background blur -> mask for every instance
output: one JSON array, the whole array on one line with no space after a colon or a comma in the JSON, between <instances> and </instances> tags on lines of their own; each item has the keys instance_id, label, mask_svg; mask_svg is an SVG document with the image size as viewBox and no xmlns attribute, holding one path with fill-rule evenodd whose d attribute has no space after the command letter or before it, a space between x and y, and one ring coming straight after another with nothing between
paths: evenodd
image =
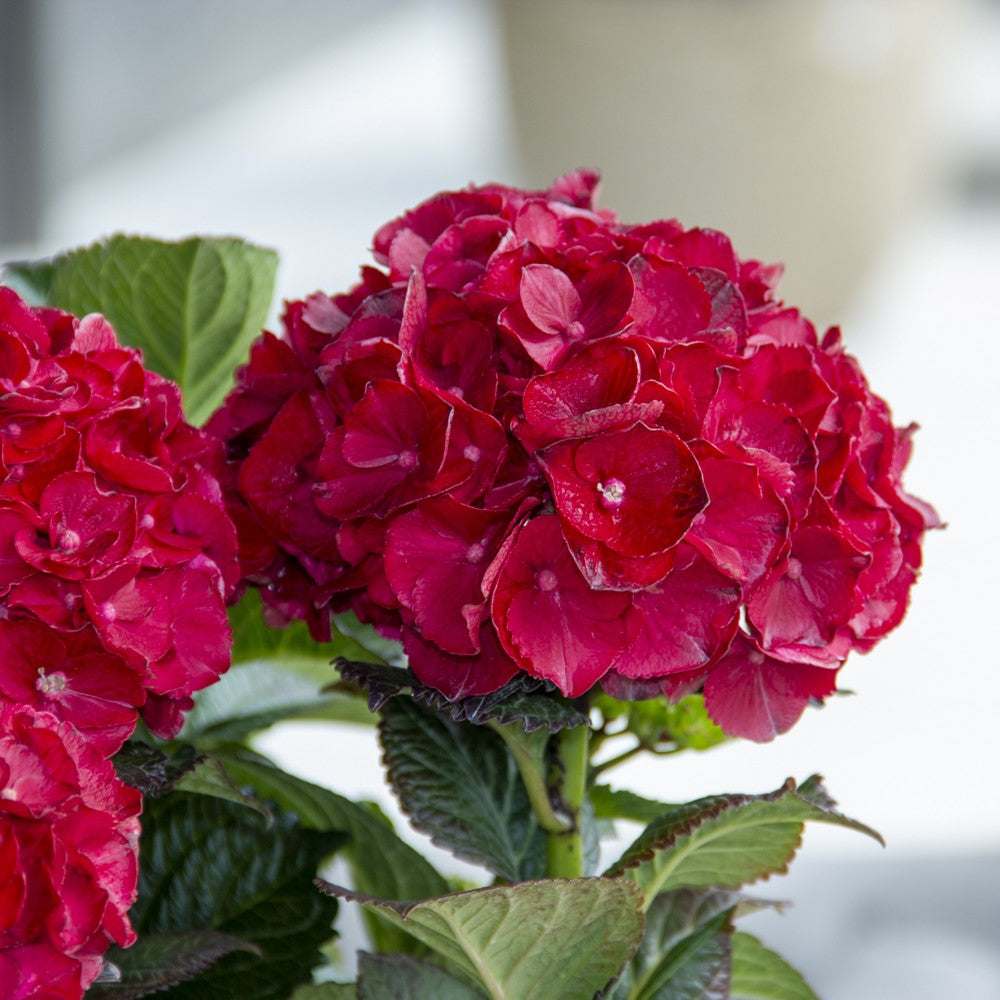
<instances>
[{"instance_id":1,"label":"background blur","mask_svg":"<svg viewBox=\"0 0 1000 1000\"><path fill-rule=\"evenodd\" d=\"M855 693L808 714L792 732L769 746L729 745L699 757L625 765L615 782L673 802L718 791L765 791L820 770L844 809L884 832L888 850L840 829L811 829L790 876L764 886L761 894L794 901L794 916L760 915L745 923L794 960L826 1000L1000 999L1000 796L996 767L1000 661L990 628L998 616L997 439L993 416L1000 360L1000 4L990 0L345 0L171 0L0 0L0 260L45 255L118 231L177 237L196 232L239 234L280 251L279 296L347 289L379 225L439 189L492 180L540 186L578 164L604 169L603 204L633 222L668 216L729 231L741 256L787 260L784 297L821 323L839 322L876 390L891 402L897 423L921 422L907 488L935 504L950 528L927 539L924 573L903 626L869 656L852 658L840 675ZM343 734L302 722L267 733L261 746L288 767L346 793L368 795L392 809L369 730Z\"/></svg>"}]
</instances>

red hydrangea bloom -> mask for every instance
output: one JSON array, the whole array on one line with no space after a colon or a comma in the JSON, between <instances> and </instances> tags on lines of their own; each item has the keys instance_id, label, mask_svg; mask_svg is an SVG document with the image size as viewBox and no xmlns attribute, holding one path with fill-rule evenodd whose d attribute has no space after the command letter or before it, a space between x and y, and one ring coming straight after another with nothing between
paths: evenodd
<instances>
[{"instance_id":1,"label":"red hydrangea bloom","mask_svg":"<svg viewBox=\"0 0 1000 1000\"><path fill-rule=\"evenodd\" d=\"M218 442L184 422L178 386L143 368L139 352L119 346L111 326L98 314L79 319L55 310L29 308L12 290L0 287L0 702L27 704L47 710L78 727L104 755L113 753L131 733L140 712L158 736L174 736L193 692L212 682L228 667L230 642L224 602L238 581L235 533L214 471L222 468Z\"/></svg>"},{"instance_id":2,"label":"red hydrangea bloom","mask_svg":"<svg viewBox=\"0 0 1000 1000\"><path fill-rule=\"evenodd\" d=\"M287 304L284 340L265 333L210 428L228 442L230 505L240 530L243 579L260 586L273 620L305 618L318 638L328 634L330 615L350 611L402 644L416 677L454 698L495 691L520 670L546 680L572 698L599 684L621 698L704 692L709 713L730 733L762 741L790 728L809 701L834 691L837 670L852 649L867 650L899 622L920 564L922 535L938 523L932 509L903 493L900 480L913 428L897 429L834 328L820 338L809 321L774 297L781 268L739 259L726 235L669 220L633 227L594 207L595 174L579 170L539 193L494 185L440 194L383 227L373 238L378 270L366 268L353 291Z\"/></svg>"},{"instance_id":3,"label":"red hydrangea bloom","mask_svg":"<svg viewBox=\"0 0 1000 1000\"><path fill-rule=\"evenodd\" d=\"M117 779L113 767L83 734L50 713L23 706L0 703L0 981L5 999L16 1000L38 997L77 1000L100 973L103 954L112 942L126 947L136 939L126 914L137 893L140 794Z\"/></svg>"}]
</instances>

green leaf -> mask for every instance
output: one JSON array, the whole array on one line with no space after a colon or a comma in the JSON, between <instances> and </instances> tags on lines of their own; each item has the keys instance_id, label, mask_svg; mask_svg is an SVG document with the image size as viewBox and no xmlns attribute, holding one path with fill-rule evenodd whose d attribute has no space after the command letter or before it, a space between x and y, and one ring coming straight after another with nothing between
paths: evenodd
<instances>
[{"instance_id":1,"label":"green leaf","mask_svg":"<svg viewBox=\"0 0 1000 1000\"><path fill-rule=\"evenodd\" d=\"M644 926L641 895L635 884L627 879L594 878L532 882L475 890L408 905L361 896L317 880L323 891L357 902L420 939L466 980L484 991L493 1000L577 1000L597 994L616 978L639 944Z\"/></svg>"},{"instance_id":2,"label":"green leaf","mask_svg":"<svg viewBox=\"0 0 1000 1000\"><path fill-rule=\"evenodd\" d=\"M404 955L397 954L379 955L362 952L359 960L358 1000L466 1000L483 1000L484 994L456 979L440 968Z\"/></svg>"},{"instance_id":3,"label":"green leaf","mask_svg":"<svg viewBox=\"0 0 1000 1000\"><path fill-rule=\"evenodd\" d=\"M799 972L782 958L768 949L755 937L744 932L736 932L732 938L732 976L730 997L734 1000L819 1000Z\"/></svg>"},{"instance_id":4,"label":"green leaf","mask_svg":"<svg viewBox=\"0 0 1000 1000\"><path fill-rule=\"evenodd\" d=\"M269 824L272 819L271 813L262 802L238 788L220 760L214 757L205 755L198 759L192 768L181 776L174 786L175 790L214 797L253 809L262 815Z\"/></svg>"},{"instance_id":5,"label":"green leaf","mask_svg":"<svg viewBox=\"0 0 1000 1000\"><path fill-rule=\"evenodd\" d=\"M606 721L624 718L627 731L635 735L641 744L648 747L669 746L677 750L706 750L726 741L729 737L708 717L702 694L689 695L675 704L662 697L637 701L618 701L603 693L594 698L594 707L600 711Z\"/></svg>"},{"instance_id":6,"label":"green leaf","mask_svg":"<svg viewBox=\"0 0 1000 1000\"><path fill-rule=\"evenodd\" d=\"M389 782L415 828L429 834L433 842L454 852L458 857L481 864L507 881L524 881L544 876L546 864L546 840L534 813L514 759L499 736L485 728L454 723L404 698L397 698L383 706L379 732Z\"/></svg>"},{"instance_id":7,"label":"green leaf","mask_svg":"<svg viewBox=\"0 0 1000 1000\"><path fill-rule=\"evenodd\" d=\"M241 951L260 956L260 949L237 937L215 931L199 930L142 935L137 942L125 950L114 945L105 955L105 960L113 963L120 970L121 978L119 982L92 986L86 996L95 1000L135 1000L196 978L223 956Z\"/></svg>"},{"instance_id":8,"label":"green leaf","mask_svg":"<svg viewBox=\"0 0 1000 1000\"><path fill-rule=\"evenodd\" d=\"M355 652L360 647L337 632L331 642L321 643L313 639L304 623L296 621L281 629L267 626L259 592L251 588L228 614L234 637L233 666L216 683L197 693L195 707L187 714L181 737L205 747L244 740L251 734L285 719L320 719L371 725L376 721L360 696L323 689L338 677L331 661L336 657Z\"/></svg>"},{"instance_id":9,"label":"green leaf","mask_svg":"<svg viewBox=\"0 0 1000 1000\"><path fill-rule=\"evenodd\" d=\"M43 306L51 303L51 295L55 274L55 266L53 260L40 260L31 262L9 262L4 264L0 278L11 287L30 305Z\"/></svg>"},{"instance_id":10,"label":"green leaf","mask_svg":"<svg viewBox=\"0 0 1000 1000\"><path fill-rule=\"evenodd\" d=\"M336 672L331 664L335 658L358 656L366 651L354 640L334 628L331 642L319 642L313 638L305 622L295 621L281 627L272 627L266 623L267 612L257 589L249 589L241 599L228 613L234 637L232 657L234 665L263 662L280 666L322 685L336 679Z\"/></svg>"},{"instance_id":11,"label":"green leaf","mask_svg":"<svg viewBox=\"0 0 1000 1000\"><path fill-rule=\"evenodd\" d=\"M613 994L615 1000L727 1000L730 971L730 920L742 899L738 894L722 891L679 890L659 895L649 908L644 939Z\"/></svg>"},{"instance_id":12,"label":"green leaf","mask_svg":"<svg viewBox=\"0 0 1000 1000\"><path fill-rule=\"evenodd\" d=\"M195 741L203 747L245 740L248 736L280 721L316 718L372 725L376 720L362 699L346 695L322 693L318 684L274 663L257 661L236 664L215 683L197 694L195 707L188 713L180 735L182 739Z\"/></svg>"},{"instance_id":13,"label":"green leaf","mask_svg":"<svg viewBox=\"0 0 1000 1000\"><path fill-rule=\"evenodd\" d=\"M671 809L647 827L606 874L616 876L628 870L644 890L649 904L661 892L684 887L735 888L771 874L784 872L798 849L805 821L812 820L834 823L862 831L882 843L878 833L833 811L831 798L820 799L821 781L816 777L803 784L806 794L801 794L791 779L775 792L765 795L722 795L708 797Z\"/></svg>"},{"instance_id":14,"label":"green leaf","mask_svg":"<svg viewBox=\"0 0 1000 1000\"><path fill-rule=\"evenodd\" d=\"M112 761L119 779L141 792L144 796L159 797L171 789L175 779L168 773L168 754L141 741L129 740L113 756Z\"/></svg>"},{"instance_id":15,"label":"green leaf","mask_svg":"<svg viewBox=\"0 0 1000 1000\"><path fill-rule=\"evenodd\" d=\"M597 819L622 819L645 823L650 823L676 806L647 798L628 790L613 789L606 785L595 785L588 791Z\"/></svg>"},{"instance_id":16,"label":"green leaf","mask_svg":"<svg viewBox=\"0 0 1000 1000\"><path fill-rule=\"evenodd\" d=\"M440 895L448 891L447 883L425 858L398 837L383 817L327 789L283 772L260 756L248 751L218 751L230 775L239 783L251 786L258 796L298 815L303 826L315 830L344 832L348 839L341 853L347 860L355 887L360 892L390 899L420 900ZM381 922L369 924L376 944L383 951L404 951L411 947L407 936Z\"/></svg>"},{"instance_id":17,"label":"green leaf","mask_svg":"<svg viewBox=\"0 0 1000 1000\"><path fill-rule=\"evenodd\" d=\"M268 317L277 266L276 253L236 239L191 237L178 243L120 235L45 261L9 265L9 273L49 304L79 315L100 311L109 319L123 344L142 349L147 366L181 385L188 420L199 425L209 417L231 387L233 373Z\"/></svg>"},{"instance_id":18,"label":"green leaf","mask_svg":"<svg viewBox=\"0 0 1000 1000\"><path fill-rule=\"evenodd\" d=\"M290 1000L356 1000L357 996L356 984L352 983L335 983L330 982L319 984L312 984L300 987L292 994Z\"/></svg>"},{"instance_id":19,"label":"green leaf","mask_svg":"<svg viewBox=\"0 0 1000 1000\"><path fill-rule=\"evenodd\" d=\"M370 709L377 712L391 698L407 693L417 703L447 716L453 721L481 726L490 723L505 725L516 723L527 733L544 728L551 733L589 723L587 712L552 690L546 682L521 674L496 691L486 695L450 700L440 692L419 682L409 670L382 665L344 660L337 663L338 670L344 678L357 684L368 692Z\"/></svg>"},{"instance_id":20,"label":"green leaf","mask_svg":"<svg viewBox=\"0 0 1000 1000\"><path fill-rule=\"evenodd\" d=\"M154 933L210 930L232 935L259 948L261 954L231 953L219 959L195 981L172 988L169 1000L286 1000L295 986L310 981L312 968L322 960L321 945L329 939L336 908L316 893L311 883L319 864L341 841L335 834L305 830L289 813L276 813L270 827L253 811L220 799L176 792L161 799L146 802L140 850L139 898L130 914L140 938Z\"/></svg>"}]
</instances>

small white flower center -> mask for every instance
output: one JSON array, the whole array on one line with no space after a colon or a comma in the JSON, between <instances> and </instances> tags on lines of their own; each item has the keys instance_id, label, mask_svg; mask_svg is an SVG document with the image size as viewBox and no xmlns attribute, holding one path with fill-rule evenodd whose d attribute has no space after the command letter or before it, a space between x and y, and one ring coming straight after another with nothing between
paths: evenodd
<instances>
[{"instance_id":1,"label":"small white flower center","mask_svg":"<svg viewBox=\"0 0 1000 1000\"><path fill-rule=\"evenodd\" d=\"M764 662L765 658L764 654L758 650L752 650L748 656L750 663L760 666Z\"/></svg>"},{"instance_id":2,"label":"small white flower center","mask_svg":"<svg viewBox=\"0 0 1000 1000\"><path fill-rule=\"evenodd\" d=\"M795 581L801 577L802 573L802 562L796 558L792 557L789 560L786 575L790 580Z\"/></svg>"},{"instance_id":3,"label":"small white flower center","mask_svg":"<svg viewBox=\"0 0 1000 1000\"><path fill-rule=\"evenodd\" d=\"M52 672L47 674L43 668L38 668L38 678L35 684L36 690L43 694L54 695L62 693L67 688L67 679L65 674L59 671Z\"/></svg>"},{"instance_id":4,"label":"small white flower center","mask_svg":"<svg viewBox=\"0 0 1000 1000\"><path fill-rule=\"evenodd\" d=\"M482 543L477 542L469 546L466 551L465 556L466 560L470 563L475 564L481 561L485 557L486 549Z\"/></svg>"},{"instance_id":5,"label":"small white flower center","mask_svg":"<svg viewBox=\"0 0 1000 1000\"><path fill-rule=\"evenodd\" d=\"M474 463L479 461L482 454L481 449L474 445L470 444L465 447L463 451L463 457Z\"/></svg>"},{"instance_id":6,"label":"small white flower center","mask_svg":"<svg viewBox=\"0 0 1000 1000\"><path fill-rule=\"evenodd\" d=\"M400 467L404 469L409 469L413 468L417 460L416 455L412 449L407 449L400 453L397 459L397 462Z\"/></svg>"},{"instance_id":7,"label":"small white flower center","mask_svg":"<svg viewBox=\"0 0 1000 1000\"><path fill-rule=\"evenodd\" d=\"M111 622L115 621L117 614L114 605L110 602L104 602L97 608L99 616L107 622Z\"/></svg>"},{"instance_id":8,"label":"small white flower center","mask_svg":"<svg viewBox=\"0 0 1000 1000\"><path fill-rule=\"evenodd\" d=\"M601 497L600 502L605 508L612 509L618 508L623 502L626 487L624 482L616 478L611 478L605 483L600 481L597 485L597 490Z\"/></svg>"},{"instance_id":9,"label":"small white flower center","mask_svg":"<svg viewBox=\"0 0 1000 1000\"><path fill-rule=\"evenodd\" d=\"M558 578L556 573L550 569L546 569L539 571L536 575L536 584L541 591L547 592L556 588L558 584Z\"/></svg>"}]
</instances>

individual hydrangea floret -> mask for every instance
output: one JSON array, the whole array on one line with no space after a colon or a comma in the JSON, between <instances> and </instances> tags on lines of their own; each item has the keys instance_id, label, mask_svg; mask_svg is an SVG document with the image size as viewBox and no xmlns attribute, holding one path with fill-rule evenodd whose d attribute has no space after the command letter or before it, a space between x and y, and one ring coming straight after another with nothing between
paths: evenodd
<instances>
[{"instance_id":1,"label":"individual hydrangea floret","mask_svg":"<svg viewBox=\"0 0 1000 1000\"><path fill-rule=\"evenodd\" d=\"M139 352L120 346L110 325L98 314L79 319L55 310L28 307L11 289L0 288L0 702L28 704L71 722L105 754L113 753L134 729L139 712L157 735L174 736L193 692L213 682L229 665L230 637L224 603L237 582L236 537L215 472L221 465L218 442L184 420L178 386L144 368Z\"/></svg>"},{"instance_id":2,"label":"individual hydrangea floret","mask_svg":"<svg viewBox=\"0 0 1000 1000\"><path fill-rule=\"evenodd\" d=\"M520 671L548 681L572 698L598 685L619 698L703 693L709 713L728 733L766 741L793 725L809 701L833 693L838 669L852 649L867 651L900 621L920 564L922 535L937 516L900 486L913 428L897 429L834 328L821 337L806 318L774 297L780 268L739 258L725 234L668 220L629 226L593 206L597 175L579 170L540 193L493 185L438 195L378 230L373 241L376 263L346 295L316 294L286 306L283 339L266 334L256 344L234 391L209 426L228 443L230 504L240 531L243 578L260 587L272 621L305 618L318 638L328 634L330 616L349 611L402 644L416 677L452 698L491 693Z\"/></svg>"}]
</instances>

